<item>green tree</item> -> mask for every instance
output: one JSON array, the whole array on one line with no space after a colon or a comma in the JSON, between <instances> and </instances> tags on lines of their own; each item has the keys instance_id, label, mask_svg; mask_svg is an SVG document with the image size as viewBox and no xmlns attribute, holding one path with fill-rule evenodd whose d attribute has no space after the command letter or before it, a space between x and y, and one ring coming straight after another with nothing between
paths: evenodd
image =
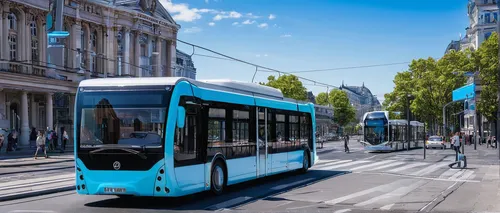
<instances>
[{"instance_id":1,"label":"green tree","mask_svg":"<svg viewBox=\"0 0 500 213\"><path fill-rule=\"evenodd\" d=\"M442 107L452 100L452 91L457 88L464 85L465 79L464 73L471 70L475 67L470 59L473 58L470 51L459 52L451 51L440 59L436 60L432 58L413 60L409 66L407 71L397 73L394 79L395 86L394 91L385 95L385 100L383 104L388 111L393 112L398 111L402 112L401 118L406 118L406 110L409 94L413 97L410 107L413 116L413 120L420 120L428 123L432 132L436 132L442 124Z\"/></svg>"},{"instance_id":2,"label":"green tree","mask_svg":"<svg viewBox=\"0 0 500 213\"><path fill-rule=\"evenodd\" d=\"M266 83L261 83L259 84L264 85L272 87L281 90L281 91L285 97L303 101L307 101L307 90L297 76L293 75L283 75L277 78L277 80L275 76L272 75L268 77L268 82Z\"/></svg>"},{"instance_id":3,"label":"green tree","mask_svg":"<svg viewBox=\"0 0 500 213\"><path fill-rule=\"evenodd\" d=\"M354 107L350 104L347 93L345 91L339 90L332 90L329 95L329 101L333 108L334 112L334 121L342 127L343 127L352 122L355 121L355 116L356 112Z\"/></svg>"},{"instance_id":4,"label":"green tree","mask_svg":"<svg viewBox=\"0 0 500 213\"><path fill-rule=\"evenodd\" d=\"M320 105L327 106L329 101L328 100L328 96L326 92L323 92L319 93L316 97L316 104Z\"/></svg>"},{"instance_id":5,"label":"green tree","mask_svg":"<svg viewBox=\"0 0 500 213\"><path fill-rule=\"evenodd\" d=\"M474 52L473 57L475 68L479 70L479 77L481 81L482 90L480 95L480 99L477 104L478 111L490 121L496 121L497 101L497 90L498 74L497 76L498 68L498 35L495 31L487 40L483 42L476 52Z\"/></svg>"}]
</instances>

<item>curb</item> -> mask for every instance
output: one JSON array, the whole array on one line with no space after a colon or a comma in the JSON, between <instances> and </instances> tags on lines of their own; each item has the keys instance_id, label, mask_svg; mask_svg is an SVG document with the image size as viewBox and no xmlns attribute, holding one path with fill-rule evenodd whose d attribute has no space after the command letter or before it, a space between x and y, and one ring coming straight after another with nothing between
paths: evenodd
<instances>
[{"instance_id":1,"label":"curb","mask_svg":"<svg viewBox=\"0 0 500 213\"><path fill-rule=\"evenodd\" d=\"M37 196L44 195L61 192L75 190L75 186L68 186L64 187L51 189L46 190L36 191L25 193L0 197L0 202L7 201L24 198L32 197Z\"/></svg>"},{"instance_id":2,"label":"curb","mask_svg":"<svg viewBox=\"0 0 500 213\"><path fill-rule=\"evenodd\" d=\"M49 164L53 164L65 162L74 162L74 159L69 160L69 159L67 160L53 161L49 162L33 163L23 163L8 165L0 165L0 168L9 168L13 167L28 166L45 165Z\"/></svg>"}]
</instances>

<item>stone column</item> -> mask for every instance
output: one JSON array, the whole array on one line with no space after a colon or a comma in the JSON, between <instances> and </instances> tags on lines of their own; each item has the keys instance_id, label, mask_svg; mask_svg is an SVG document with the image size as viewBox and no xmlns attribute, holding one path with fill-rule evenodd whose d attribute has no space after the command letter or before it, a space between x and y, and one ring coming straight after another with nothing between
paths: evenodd
<instances>
[{"instance_id":1,"label":"stone column","mask_svg":"<svg viewBox=\"0 0 500 213\"><path fill-rule=\"evenodd\" d=\"M21 98L21 130L20 141L21 145L26 146L30 146L29 139L30 130L29 125L29 118L28 113L29 115L28 106L28 98L27 93L26 91L22 91Z\"/></svg>"},{"instance_id":2,"label":"stone column","mask_svg":"<svg viewBox=\"0 0 500 213\"><path fill-rule=\"evenodd\" d=\"M71 37L70 46L74 49L70 51L69 57L68 61L72 60L72 68L76 70L80 69L80 60L79 53L75 50L79 49L82 50L81 43L81 28L80 21L76 21L71 27Z\"/></svg>"},{"instance_id":3,"label":"stone column","mask_svg":"<svg viewBox=\"0 0 500 213\"><path fill-rule=\"evenodd\" d=\"M6 110L7 112L6 107L6 100L5 93L1 87L0 89L0 120L5 119L7 119Z\"/></svg>"},{"instance_id":4,"label":"stone column","mask_svg":"<svg viewBox=\"0 0 500 213\"><path fill-rule=\"evenodd\" d=\"M31 96L30 103L31 101L30 109L31 123L31 127L36 127L37 125L37 117L38 119L37 112L37 105L35 101L35 94L32 93Z\"/></svg>"},{"instance_id":5,"label":"stone column","mask_svg":"<svg viewBox=\"0 0 500 213\"><path fill-rule=\"evenodd\" d=\"M46 126L52 129L54 128L53 123L53 93L47 93L46 96Z\"/></svg>"},{"instance_id":6,"label":"stone column","mask_svg":"<svg viewBox=\"0 0 500 213\"><path fill-rule=\"evenodd\" d=\"M1 29L0 36L0 50L6 48L6 46L4 46L4 40L7 40L7 38L4 38L4 31L5 29L3 28L4 24L3 17L3 6L2 8L0 3L0 31ZM3 51L0 51L0 59L3 59L3 55L4 55Z\"/></svg>"},{"instance_id":7,"label":"stone column","mask_svg":"<svg viewBox=\"0 0 500 213\"><path fill-rule=\"evenodd\" d=\"M8 35L9 31L8 26L8 22L9 8L10 10L9 5L4 5L4 10L2 15L3 19L3 27L1 32L3 36L4 39L1 40L2 44L3 59L8 60L10 60L10 49L8 43Z\"/></svg>"},{"instance_id":8,"label":"stone column","mask_svg":"<svg viewBox=\"0 0 500 213\"><path fill-rule=\"evenodd\" d=\"M140 67L141 64L140 63L141 52L140 39L141 35L140 31L136 31L134 41L135 41L134 50L135 61L136 71L135 76L137 77L141 77L142 75L142 71Z\"/></svg>"},{"instance_id":9,"label":"stone column","mask_svg":"<svg viewBox=\"0 0 500 213\"><path fill-rule=\"evenodd\" d=\"M76 96L74 94L70 94L69 97L69 116L72 120L74 116L74 114L75 100Z\"/></svg>"},{"instance_id":10,"label":"stone column","mask_svg":"<svg viewBox=\"0 0 500 213\"><path fill-rule=\"evenodd\" d=\"M116 76L117 74L117 69L115 68L117 63L117 55L115 49L116 51L116 35L115 30L111 27L107 27L106 48L106 56L108 59L106 65L107 63L107 68L105 71L105 76L108 76L108 72L110 76Z\"/></svg>"},{"instance_id":11,"label":"stone column","mask_svg":"<svg viewBox=\"0 0 500 213\"><path fill-rule=\"evenodd\" d=\"M6 102L5 104L6 106L5 111L6 115L6 119L9 120L9 124L10 122L10 108L11 104L10 102ZM10 126L9 127L10 129Z\"/></svg>"},{"instance_id":12,"label":"stone column","mask_svg":"<svg viewBox=\"0 0 500 213\"><path fill-rule=\"evenodd\" d=\"M130 43L130 30L129 28L125 28L124 32L123 49L123 71L122 75L129 76L130 76L130 50L131 52Z\"/></svg>"},{"instance_id":13,"label":"stone column","mask_svg":"<svg viewBox=\"0 0 500 213\"><path fill-rule=\"evenodd\" d=\"M167 44L167 60L166 67L167 65L166 73L166 77L171 77L173 73L173 66L176 60L176 46L175 41L170 40Z\"/></svg>"},{"instance_id":14,"label":"stone column","mask_svg":"<svg viewBox=\"0 0 500 213\"><path fill-rule=\"evenodd\" d=\"M163 39L159 37L157 37L156 44L156 51L158 54L155 59L154 64L156 68L155 69L155 77L161 77L164 75L163 72L162 68L163 68L162 64L162 60L161 59L163 55L162 53L162 49Z\"/></svg>"}]
</instances>

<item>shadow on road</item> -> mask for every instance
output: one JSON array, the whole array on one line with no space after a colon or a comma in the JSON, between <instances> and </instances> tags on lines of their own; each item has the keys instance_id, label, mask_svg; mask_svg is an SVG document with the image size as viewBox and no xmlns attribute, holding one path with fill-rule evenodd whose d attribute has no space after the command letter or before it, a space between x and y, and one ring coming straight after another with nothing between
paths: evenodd
<instances>
[{"instance_id":1,"label":"shadow on road","mask_svg":"<svg viewBox=\"0 0 500 213\"><path fill-rule=\"evenodd\" d=\"M345 174L347 172L335 171L326 171L312 170L305 174L301 174L297 172L291 172L272 176L235 185L229 186L224 194L219 196L215 196L209 192L204 192L177 198L140 197L115 198L84 204L88 207L103 208L147 209L182 210L214 210L239 206L273 195L282 193L294 189L304 187L313 183Z\"/></svg>"}]
</instances>

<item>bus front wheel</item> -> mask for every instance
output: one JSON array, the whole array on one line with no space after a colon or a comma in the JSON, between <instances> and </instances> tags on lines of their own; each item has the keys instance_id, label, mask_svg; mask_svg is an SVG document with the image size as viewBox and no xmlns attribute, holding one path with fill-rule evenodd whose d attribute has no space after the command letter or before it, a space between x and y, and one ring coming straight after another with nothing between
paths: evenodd
<instances>
[{"instance_id":1,"label":"bus front wheel","mask_svg":"<svg viewBox=\"0 0 500 213\"><path fill-rule=\"evenodd\" d=\"M226 168L222 162L223 161L217 160L214 165L212 169L211 176L211 190L214 194L218 195L222 194L226 186L226 183L227 179L225 173L226 175Z\"/></svg>"}]
</instances>

